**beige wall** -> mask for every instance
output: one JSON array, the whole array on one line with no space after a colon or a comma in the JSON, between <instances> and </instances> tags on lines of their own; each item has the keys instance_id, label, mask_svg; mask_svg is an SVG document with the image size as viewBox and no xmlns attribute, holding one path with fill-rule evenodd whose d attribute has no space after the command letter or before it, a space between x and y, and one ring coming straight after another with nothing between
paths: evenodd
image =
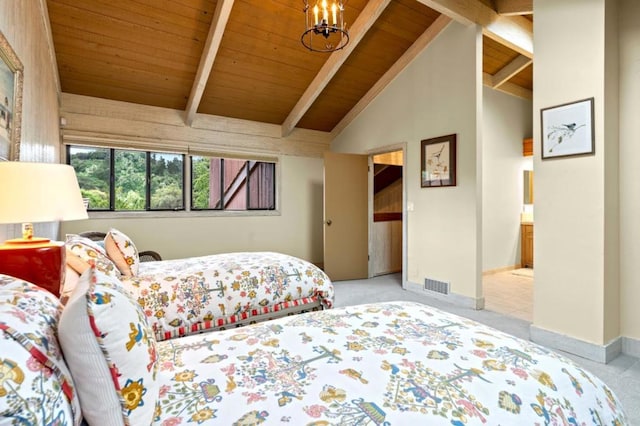
<instances>
[{"instance_id":1,"label":"beige wall","mask_svg":"<svg viewBox=\"0 0 640 426\"><path fill-rule=\"evenodd\" d=\"M130 236L139 250L153 250L159 252L164 259L168 259L238 251L276 251L292 255L318 263L323 261L322 244L322 182L323 164L322 159L284 156L280 160L281 173L280 178L281 215L273 216L231 217L190 217L168 218L151 217L131 218L94 219L63 223L61 229L62 234L94 230L106 232L111 226L118 229Z\"/></svg>"},{"instance_id":2,"label":"beige wall","mask_svg":"<svg viewBox=\"0 0 640 426\"><path fill-rule=\"evenodd\" d=\"M148 149L169 149L179 152L251 155L251 157L277 159L279 166L279 214L264 216L230 216L201 217L184 213L156 215L144 213L135 217L113 214L91 214L88 221L71 222L62 224L61 235L89 230L107 231L112 226L128 234L141 250L156 250L166 259L234 251L267 250L283 252L317 263L323 263L322 238L322 203L323 167L322 152L328 148L328 135L322 132L297 130L283 140L279 126L199 115L191 127L184 125L184 113L180 111L67 94L63 94L61 112L67 122L62 135L66 144L91 144Z\"/></svg>"},{"instance_id":3,"label":"beige wall","mask_svg":"<svg viewBox=\"0 0 640 426\"><path fill-rule=\"evenodd\" d=\"M60 150L59 139L59 113L57 68L50 50L50 31L48 25L48 16L45 10L47 3L43 0L0 1L0 29L24 66L24 81L22 114L21 161L58 162ZM35 233L39 236L53 238L57 236L57 224L35 224ZM0 225L0 241L20 236L20 226L12 226Z\"/></svg>"},{"instance_id":4,"label":"beige wall","mask_svg":"<svg viewBox=\"0 0 640 426\"><path fill-rule=\"evenodd\" d=\"M482 88L480 78L481 50L481 36L478 28L452 23L436 38L433 43L383 91L332 143L332 150L340 152L365 153L377 148L407 142L406 170L407 202L414 204L414 211L407 212L408 240L408 282L422 284L426 277L451 282L451 292L476 299L480 292L480 256L478 244L480 229L477 159L479 108ZM458 134L457 157L457 186L441 188L420 188L420 140L453 133Z\"/></svg>"},{"instance_id":5,"label":"beige wall","mask_svg":"<svg viewBox=\"0 0 640 426\"><path fill-rule=\"evenodd\" d=\"M636 0L620 0L619 5L619 44L620 66L619 83L620 111L620 247L621 317L621 334L636 339L640 339L640 310L638 306L640 299L640 288L638 274L638 259L640 259L640 173L640 144L638 140L640 132L640 3Z\"/></svg>"},{"instance_id":6,"label":"beige wall","mask_svg":"<svg viewBox=\"0 0 640 426\"><path fill-rule=\"evenodd\" d=\"M616 35L605 26L605 0L537 0L535 4L534 39L536 62L534 69L534 110L595 96L595 155L542 161L540 155L540 120L538 112L534 114L534 165L536 182L534 246L536 267L534 298L534 325L538 328L599 345L605 344L618 336L618 307L617 252L618 207L604 193L618 190L614 177L617 166L617 134L607 124L617 119L615 109L606 108L615 102L605 86L605 78L615 78L611 64L607 64L605 56L605 40Z\"/></svg>"},{"instance_id":7,"label":"beige wall","mask_svg":"<svg viewBox=\"0 0 640 426\"><path fill-rule=\"evenodd\" d=\"M533 157L522 157L522 139L532 136L532 102L485 87L483 93L483 120L482 124L483 134L482 166L483 180L483 216L482 231L483 272L520 265L520 215L523 210L523 171L533 169Z\"/></svg>"}]
</instances>

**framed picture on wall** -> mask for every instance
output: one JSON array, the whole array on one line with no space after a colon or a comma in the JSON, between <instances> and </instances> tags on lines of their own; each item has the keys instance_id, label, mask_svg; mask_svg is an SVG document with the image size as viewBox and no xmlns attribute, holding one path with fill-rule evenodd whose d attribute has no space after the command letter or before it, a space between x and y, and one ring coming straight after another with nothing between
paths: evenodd
<instances>
[{"instance_id":1,"label":"framed picture on wall","mask_svg":"<svg viewBox=\"0 0 640 426\"><path fill-rule=\"evenodd\" d=\"M581 155L591 155L595 153L594 132L594 124L593 120L594 110L594 97L547 108L541 109L541 113L542 159L554 158Z\"/></svg>"},{"instance_id":2,"label":"framed picture on wall","mask_svg":"<svg viewBox=\"0 0 640 426\"><path fill-rule=\"evenodd\" d=\"M21 129L22 92L23 76L23 66L19 59L2 33L0 31L0 160L18 160Z\"/></svg>"},{"instance_id":3,"label":"framed picture on wall","mask_svg":"<svg viewBox=\"0 0 640 426\"><path fill-rule=\"evenodd\" d=\"M443 136L424 140L421 141L421 187L433 187L456 186L456 134Z\"/></svg>"}]
</instances>

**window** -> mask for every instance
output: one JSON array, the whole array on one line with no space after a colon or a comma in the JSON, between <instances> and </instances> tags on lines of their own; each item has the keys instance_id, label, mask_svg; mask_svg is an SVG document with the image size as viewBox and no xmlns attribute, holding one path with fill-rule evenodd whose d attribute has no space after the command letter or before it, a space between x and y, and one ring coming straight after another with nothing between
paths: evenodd
<instances>
[{"instance_id":1,"label":"window","mask_svg":"<svg viewBox=\"0 0 640 426\"><path fill-rule=\"evenodd\" d=\"M213 157L191 156L192 196L191 210L198 210L214 209L219 210L275 210L275 163L238 159L232 159Z\"/></svg>"},{"instance_id":2,"label":"window","mask_svg":"<svg viewBox=\"0 0 640 426\"><path fill-rule=\"evenodd\" d=\"M198 156L186 157L182 154L77 146L67 146L67 162L74 167L83 197L89 200L89 211L137 211L184 210L187 204L191 210L243 211L252 210L275 210L276 163L244 159ZM190 191L185 191L185 170L191 170ZM190 202L185 200L185 195L190 195Z\"/></svg>"},{"instance_id":3,"label":"window","mask_svg":"<svg viewBox=\"0 0 640 426\"><path fill-rule=\"evenodd\" d=\"M75 146L67 146L67 161L75 170L83 197L89 199L89 210L137 211L152 210L184 210L184 155L176 154Z\"/></svg>"},{"instance_id":4,"label":"window","mask_svg":"<svg viewBox=\"0 0 640 426\"><path fill-rule=\"evenodd\" d=\"M110 198L111 154L111 150L99 148L89 148L73 147L69 146L67 149L67 162L74 167L83 198L89 199L89 210L109 210L111 205Z\"/></svg>"}]
</instances>

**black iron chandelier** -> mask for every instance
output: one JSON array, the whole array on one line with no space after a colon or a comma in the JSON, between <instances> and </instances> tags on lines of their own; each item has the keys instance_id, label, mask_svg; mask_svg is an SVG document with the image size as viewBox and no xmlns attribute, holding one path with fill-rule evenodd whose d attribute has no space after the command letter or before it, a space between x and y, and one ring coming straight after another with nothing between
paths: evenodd
<instances>
[{"instance_id":1,"label":"black iron chandelier","mask_svg":"<svg viewBox=\"0 0 640 426\"><path fill-rule=\"evenodd\" d=\"M316 4L311 8L307 0L304 0L305 26L305 30L301 37L301 41L304 46L311 51L320 52L331 52L342 49L349 43L349 34L345 27L343 18L344 4L341 0L333 0L330 6L326 0L317 0Z\"/></svg>"}]
</instances>

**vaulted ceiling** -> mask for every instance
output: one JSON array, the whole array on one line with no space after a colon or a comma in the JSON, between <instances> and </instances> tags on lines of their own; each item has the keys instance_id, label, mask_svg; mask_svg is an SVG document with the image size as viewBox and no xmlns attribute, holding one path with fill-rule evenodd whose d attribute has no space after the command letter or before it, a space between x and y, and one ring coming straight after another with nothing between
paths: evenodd
<instances>
[{"instance_id":1,"label":"vaulted ceiling","mask_svg":"<svg viewBox=\"0 0 640 426\"><path fill-rule=\"evenodd\" d=\"M531 98L533 57L532 34L532 0L347 0L344 15L350 35L350 43L342 50L331 53L309 52L299 41L304 27L303 1L297 0L47 0L47 4L62 92L182 110L187 124L191 124L196 113L235 118L280 125L285 136L295 127L336 133L342 129L453 20L469 25L475 23L483 27L483 70L484 84L520 97Z\"/></svg>"}]
</instances>

